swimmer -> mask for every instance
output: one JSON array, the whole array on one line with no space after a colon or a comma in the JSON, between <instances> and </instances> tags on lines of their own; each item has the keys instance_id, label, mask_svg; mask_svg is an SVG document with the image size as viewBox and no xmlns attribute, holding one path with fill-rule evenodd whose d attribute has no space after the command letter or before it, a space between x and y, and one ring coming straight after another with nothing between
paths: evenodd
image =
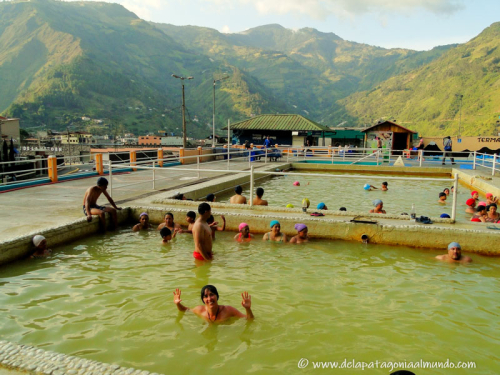
<instances>
[{"instance_id":1,"label":"swimmer","mask_svg":"<svg viewBox=\"0 0 500 375\"><path fill-rule=\"evenodd\" d=\"M146 230L150 229L149 218L148 214L146 212L142 212L144 213L141 213L139 219L139 223L135 225L134 226L132 229L134 232L142 230Z\"/></svg>"},{"instance_id":2,"label":"swimmer","mask_svg":"<svg viewBox=\"0 0 500 375\"><path fill-rule=\"evenodd\" d=\"M446 203L446 200L447 196L444 192L440 192L442 193L439 193L439 198L438 203Z\"/></svg>"},{"instance_id":3,"label":"swimmer","mask_svg":"<svg viewBox=\"0 0 500 375\"><path fill-rule=\"evenodd\" d=\"M471 195L474 200L478 200L479 199L479 195L477 191L473 191L472 190Z\"/></svg>"},{"instance_id":4,"label":"swimmer","mask_svg":"<svg viewBox=\"0 0 500 375\"><path fill-rule=\"evenodd\" d=\"M195 248L193 253L193 257L198 260L213 260L212 245L212 231L210 227L207 222L207 220L211 215L211 206L207 203L201 203L198 207L198 212L200 216L198 218L194 224L192 230Z\"/></svg>"},{"instance_id":5,"label":"swimmer","mask_svg":"<svg viewBox=\"0 0 500 375\"><path fill-rule=\"evenodd\" d=\"M240 223L239 228L239 233L235 235L234 239L239 242L247 242L254 238L254 237L251 233L250 235L250 230L248 224L244 223Z\"/></svg>"},{"instance_id":6,"label":"swimmer","mask_svg":"<svg viewBox=\"0 0 500 375\"><path fill-rule=\"evenodd\" d=\"M382 200L378 199L377 199L372 202L374 209L373 209L368 212L373 213L386 214L386 212L387 211L383 210L383 204Z\"/></svg>"},{"instance_id":7,"label":"swimmer","mask_svg":"<svg viewBox=\"0 0 500 375\"><path fill-rule=\"evenodd\" d=\"M188 224L188 228L186 229L182 229L182 228L177 231L177 233L192 233L192 228L196 220L196 214L194 211L190 211L186 214L186 218L185 219Z\"/></svg>"},{"instance_id":8,"label":"swimmer","mask_svg":"<svg viewBox=\"0 0 500 375\"><path fill-rule=\"evenodd\" d=\"M286 208L294 208L294 205L292 204L288 204L287 203Z\"/></svg>"},{"instance_id":9,"label":"swimmer","mask_svg":"<svg viewBox=\"0 0 500 375\"><path fill-rule=\"evenodd\" d=\"M176 232L174 231L172 236L172 232L167 227L163 227L160 231L160 235L162 238L162 244L166 244L174 238L176 234Z\"/></svg>"},{"instance_id":10,"label":"swimmer","mask_svg":"<svg viewBox=\"0 0 500 375\"><path fill-rule=\"evenodd\" d=\"M295 181L293 184L293 186L300 186L300 182L299 181Z\"/></svg>"},{"instance_id":11,"label":"swimmer","mask_svg":"<svg viewBox=\"0 0 500 375\"><path fill-rule=\"evenodd\" d=\"M108 182L106 178L100 177L97 181L97 185L88 188L84 195L83 204L83 211L85 216L87 216L87 221L92 222L92 215L98 215L100 220L100 224L103 231L106 231L106 227L105 212L109 213L112 219L114 229L116 229L118 225L117 218L117 210L121 210L121 208L116 206L113 200L106 190L107 190ZM112 207L97 206L97 200L102 193L105 196Z\"/></svg>"},{"instance_id":12,"label":"swimmer","mask_svg":"<svg viewBox=\"0 0 500 375\"><path fill-rule=\"evenodd\" d=\"M445 196L449 196L450 192L450 189L446 188L443 190L443 194L444 193L447 195Z\"/></svg>"},{"instance_id":13,"label":"swimmer","mask_svg":"<svg viewBox=\"0 0 500 375\"><path fill-rule=\"evenodd\" d=\"M172 199L179 200L187 200L187 199L184 194L183 194L179 192L174 196L174 198Z\"/></svg>"},{"instance_id":14,"label":"swimmer","mask_svg":"<svg viewBox=\"0 0 500 375\"><path fill-rule=\"evenodd\" d=\"M308 208L310 207L310 200L308 198L304 198L302 201L302 207L307 209Z\"/></svg>"},{"instance_id":15,"label":"swimmer","mask_svg":"<svg viewBox=\"0 0 500 375\"><path fill-rule=\"evenodd\" d=\"M471 221L476 221L476 222L478 221L474 219L478 219L481 222L486 222L486 207L483 205L479 205L476 209L476 213L472 216Z\"/></svg>"},{"instance_id":16,"label":"swimmer","mask_svg":"<svg viewBox=\"0 0 500 375\"><path fill-rule=\"evenodd\" d=\"M320 210L328 210L327 205L326 207L325 203L321 202L317 205L317 209Z\"/></svg>"},{"instance_id":17,"label":"swimmer","mask_svg":"<svg viewBox=\"0 0 500 375\"><path fill-rule=\"evenodd\" d=\"M210 226L212 233L212 240L215 240L215 235L216 231L224 231L226 226L226 221L224 215L221 215L221 217L223 221L223 225L222 227L218 227L218 222L216 222L212 214L207 220L207 224Z\"/></svg>"},{"instance_id":18,"label":"swimmer","mask_svg":"<svg viewBox=\"0 0 500 375\"><path fill-rule=\"evenodd\" d=\"M253 205L255 206L260 205L264 206L268 206L268 202L267 200L263 200L262 197L264 193L264 189L260 187L256 189L256 196L253 200Z\"/></svg>"},{"instance_id":19,"label":"swimmer","mask_svg":"<svg viewBox=\"0 0 500 375\"><path fill-rule=\"evenodd\" d=\"M271 231L264 234L263 239L264 241L277 242L287 242L287 239L286 234L280 232L280 228L281 228L279 221L275 220L272 220L270 224Z\"/></svg>"},{"instance_id":20,"label":"swimmer","mask_svg":"<svg viewBox=\"0 0 500 375\"><path fill-rule=\"evenodd\" d=\"M345 211L343 212L347 211L346 207L340 207L339 211Z\"/></svg>"},{"instance_id":21,"label":"swimmer","mask_svg":"<svg viewBox=\"0 0 500 375\"><path fill-rule=\"evenodd\" d=\"M498 212L497 211L497 206L494 202L486 207L486 211L487 213L485 217L485 221L488 222L492 223L496 223L500 220L500 216Z\"/></svg>"},{"instance_id":22,"label":"swimmer","mask_svg":"<svg viewBox=\"0 0 500 375\"><path fill-rule=\"evenodd\" d=\"M365 189L363 190L369 191L376 190L378 189L374 186L369 184L365 184L363 188Z\"/></svg>"},{"instance_id":23,"label":"swimmer","mask_svg":"<svg viewBox=\"0 0 500 375\"><path fill-rule=\"evenodd\" d=\"M225 321L231 318L244 318L248 320L253 320L254 316L251 310L251 297L246 291L241 294L242 298L242 307L246 310L246 315L235 308L231 306L218 304L219 295L215 286L207 285L201 289L201 299L204 305L202 306L198 306L192 309L186 307L181 304L181 289L176 289L174 293L174 301L179 311L183 312L187 311L191 311L198 316L209 322L218 323Z\"/></svg>"},{"instance_id":24,"label":"swimmer","mask_svg":"<svg viewBox=\"0 0 500 375\"><path fill-rule=\"evenodd\" d=\"M387 182L383 182L381 187L381 191L388 191L388 184Z\"/></svg>"},{"instance_id":25,"label":"swimmer","mask_svg":"<svg viewBox=\"0 0 500 375\"><path fill-rule=\"evenodd\" d=\"M462 256L461 252L461 248L460 244L456 242L453 242L448 245L448 253L443 255L436 256L436 259L449 262L452 263L468 263L473 262L471 258L467 256Z\"/></svg>"},{"instance_id":26,"label":"swimmer","mask_svg":"<svg viewBox=\"0 0 500 375\"><path fill-rule=\"evenodd\" d=\"M175 232L181 230L181 226L177 223L174 222L174 218L173 213L169 212L165 214L164 218L164 222L160 224L157 228L157 230L161 230L163 227L167 227L172 231L170 232Z\"/></svg>"},{"instance_id":27,"label":"swimmer","mask_svg":"<svg viewBox=\"0 0 500 375\"><path fill-rule=\"evenodd\" d=\"M209 202L215 202L216 196L213 194L211 193L206 196L206 201Z\"/></svg>"},{"instance_id":28,"label":"swimmer","mask_svg":"<svg viewBox=\"0 0 500 375\"><path fill-rule=\"evenodd\" d=\"M309 241L308 233L308 229L306 225L301 223L299 223L294 226L295 230L297 230L297 235L291 238L290 243L304 243Z\"/></svg>"},{"instance_id":29,"label":"swimmer","mask_svg":"<svg viewBox=\"0 0 500 375\"><path fill-rule=\"evenodd\" d=\"M33 243L35 247L36 248L34 252L31 256L31 258L40 258L49 256L52 254L52 250L48 249L47 248L47 242L45 238L41 235L35 235L32 240Z\"/></svg>"},{"instance_id":30,"label":"swimmer","mask_svg":"<svg viewBox=\"0 0 500 375\"><path fill-rule=\"evenodd\" d=\"M491 193L487 193L486 196L486 201L487 205L496 204L498 203L498 198Z\"/></svg>"},{"instance_id":31,"label":"swimmer","mask_svg":"<svg viewBox=\"0 0 500 375\"><path fill-rule=\"evenodd\" d=\"M233 204L246 204L247 202L247 198L241 195L243 190L242 189L240 185L239 185L234 188L236 194L231 197L230 199L230 203Z\"/></svg>"},{"instance_id":32,"label":"swimmer","mask_svg":"<svg viewBox=\"0 0 500 375\"><path fill-rule=\"evenodd\" d=\"M473 198L469 198L466 202L467 207L465 211L467 213L475 214L475 210L476 202Z\"/></svg>"}]
</instances>

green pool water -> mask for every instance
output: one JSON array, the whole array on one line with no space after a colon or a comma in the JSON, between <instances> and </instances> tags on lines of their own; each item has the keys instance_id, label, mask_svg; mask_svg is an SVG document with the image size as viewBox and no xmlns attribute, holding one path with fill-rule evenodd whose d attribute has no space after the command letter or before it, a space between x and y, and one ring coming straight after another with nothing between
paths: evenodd
<instances>
[{"instance_id":1,"label":"green pool water","mask_svg":"<svg viewBox=\"0 0 500 375\"><path fill-rule=\"evenodd\" d=\"M452 207L452 197L451 192L445 204L438 203L439 193L443 191L446 187L451 188L452 182L429 181L426 177L411 181L374 179L371 175L366 175L365 179L335 178L327 177L328 172L310 172L324 174L324 178L316 176L297 176L287 175L283 177L276 177L255 182L255 188L262 187L265 191L263 199L268 200L269 205L284 207L288 204L292 204L296 207L302 207L302 199L307 197L311 200L310 212L315 211L318 203L324 202L329 210L337 210L341 207L346 207L348 211L368 211L373 208L372 200L382 199L384 203L384 209L390 214L410 213L413 202L418 216L438 217L445 212L451 217ZM459 184L457 202L457 221L469 221L472 215L465 213L465 201L471 197L471 190ZM364 191L363 186L367 183L380 189L381 185L384 180L388 182L389 191L376 190L372 191ZM228 193L217 196L217 201L228 202L233 193ZM245 185L243 195L249 197L249 186ZM300 181L301 186L293 186L293 181ZM480 200L486 200L484 196L480 196ZM414 176L405 177L418 178ZM344 176L352 173L345 173Z\"/></svg>"},{"instance_id":2,"label":"green pool water","mask_svg":"<svg viewBox=\"0 0 500 375\"><path fill-rule=\"evenodd\" d=\"M127 229L114 234L89 238L54 249L53 257L41 260L25 260L0 268L0 338L95 360L169 374L218 373L290 373L315 372L310 368L301 371L296 365L302 357L312 361L416 361L476 361L476 370L433 370L416 374L493 374L499 371L499 325L500 259L472 255L474 262L468 266L444 264L433 258L441 252L336 241L314 241L305 245L272 244L258 240L242 244L232 241L233 233L219 232L214 246L215 260L211 263L196 267L191 254L193 250L191 235L181 235L169 245L161 246L158 232L132 233ZM241 292L248 291L252 296L255 322L241 320L219 325L210 325L189 313L181 315L173 303L173 289L181 287L183 303L192 308L200 303L200 288L206 284L213 284L219 289L220 303L241 308ZM368 373L389 374L387 370L378 369Z\"/></svg>"}]
</instances>

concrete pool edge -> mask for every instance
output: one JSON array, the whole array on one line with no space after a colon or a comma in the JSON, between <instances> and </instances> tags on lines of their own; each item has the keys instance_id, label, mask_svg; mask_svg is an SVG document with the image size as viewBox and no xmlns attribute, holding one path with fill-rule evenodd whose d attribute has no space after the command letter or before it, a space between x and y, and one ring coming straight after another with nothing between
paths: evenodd
<instances>
[{"instance_id":1,"label":"concrete pool edge","mask_svg":"<svg viewBox=\"0 0 500 375\"><path fill-rule=\"evenodd\" d=\"M0 368L4 368L16 371L41 374L64 375L78 374L79 375L104 374L123 375L135 374L146 375L159 375L161 374L130 368L122 367L115 364L109 364L54 352L48 351L28 345L22 345L0 340Z\"/></svg>"}]
</instances>

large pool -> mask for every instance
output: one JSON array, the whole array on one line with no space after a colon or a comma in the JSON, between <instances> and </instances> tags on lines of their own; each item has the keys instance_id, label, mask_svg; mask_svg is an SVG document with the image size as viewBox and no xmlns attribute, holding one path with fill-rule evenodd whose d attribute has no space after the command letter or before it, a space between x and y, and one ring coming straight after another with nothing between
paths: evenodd
<instances>
[{"instance_id":1,"label":"large pool","mask_svg":"<svg viewBox=\"0 0 500 375\"><path fill-rule=\"evenodd\" d=\"M390 214L410 213L412 204L415 204L417 214L432 217L438 217L445 212L451 216L452 206L452 194L449 195L445 205L438 203L438 195L446 188L451 188L453 180L449 183L436 181L430 181L425 177L410 181L374 179L372 175L366 175L365 179L338 178L326 177L330 173L310 172L324 174L324 178L313 176L296 176L288 175L255 182L255 187L263 187L265 191L263 199L268 200L269 205L284 207L288 204L292 204L296 207L302 207L301 200L306 197L311 200L311 209L315 210L318 203L324 202L329 210L337 210L341 207L346 207L348 211L367 212L373 208L372 201L376 199L382 199L384 203L384 209ZM465 201L471 197L471 190L459 184L457 202L457 221L463 221L470 220L471 215L465 213ZM366 191L362 187L367 183L380 189L381 185L384 180L388 182L389 191ZM233 192L217 196L217 201L228 202ZM246 185L243 194L249 198L249 189ZM293 186L293 181L300 181L301 186ZM345 177L352 173L344 173ZM412 178L419 178L414 176L405 176Z\"/></svg>"},{"instance_id":2,"label":"large pool","mask_svg":"<svg viewBox=\"0 0 500 375\"><path fill-rule=\"evenodd\" d=\"M312 361L412 361L476 361L476 370L432 370L432 374L491 374L499 372L500 318L498 303L500 287L500 259L472 255L474 262L468 266L444 264L433 258L441 252L336 241L315 241L305 245L270 244L261 240L240 244L232 240L234 233L218 233L214 246L215 261L197 267L192 257L192 236L180 235L171 245L161 246L158 232L132 233L127 229L114 234L86 239L56 249L52 258L20 261L1 268L0 285L0 337L17 343L35 345L49 350L151 371L171 374L214 373L282 373L299 372L297 365L301 357ZM241 292L247 290L252 296L255 321L249 322L243 320L221 325L210 325L188 312L183 317L173 303L173 289L181 287L183 303L191 307L200 304L200 288L206 284L213 284L220 290L220 303L241 307ZM373 370L369 373L388 374L388 370Z\"/></svg>"}]
</instances>

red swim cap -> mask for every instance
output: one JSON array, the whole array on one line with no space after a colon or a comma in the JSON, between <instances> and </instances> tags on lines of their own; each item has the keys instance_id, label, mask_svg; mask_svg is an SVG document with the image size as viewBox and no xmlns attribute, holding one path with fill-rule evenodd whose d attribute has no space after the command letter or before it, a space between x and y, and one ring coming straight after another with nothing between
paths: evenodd
<instances>
[{"instance_id":1,"label":"red swim cap","mask_svg":"<svg viewBox=\"0 0 500 375\"><path fill-rule=\"evenodd\" d=\"M467 205L472 207L475 202L476 201L472 198L470 198L466 201L466 205Z\"/></svg>"},{"instance_id":2,"label":"red swim cap","mask_svg":"<svg viewBox=\"0 0 500 375\"><path fill-rule=\"evenodd\" d=\"M482 221L478 218L473 218L472 217L471 222L480 222Z\"/></svg>"},{"instance_id":3,"label":"red swim cap","mask_svg":"<svg viewBox=\"0 0 500 375\"><path fill-rule=\"evenodd\" d=\"M474 194L478 194L478 192L476 191L472 191L471 194L472 197Z\"/></svg>"}]
</instances>

